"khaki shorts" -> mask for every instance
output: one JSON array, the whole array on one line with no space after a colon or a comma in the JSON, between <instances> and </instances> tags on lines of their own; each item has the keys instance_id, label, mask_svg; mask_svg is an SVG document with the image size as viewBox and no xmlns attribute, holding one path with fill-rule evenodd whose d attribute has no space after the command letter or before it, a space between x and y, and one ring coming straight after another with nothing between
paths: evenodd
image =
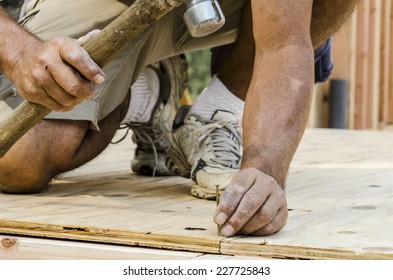
<instances>
[{"instance_id":1,"label":"khaki shorts","mask_svg":"<svg viewBox=\"0 0 393 280\"><path fill-rule=\"evenodd\" d=\"M226 23L223 28L211 35L201 38L191 38L183 21L182 16L186 8L183 4L153 24L142 34L121 51L104 69L106 76L106 82L96 87L95 95L77 106L71 112L61 113L53 112L46 118L53 119L84 120L90 121L93 129L99 129L98 122L115 109L124 99L132 82L136 80L139 74L145 66L162 59L194 50L209 48L230 43L236 39L243 6L246 0L221 0L220 4L226 17ZM117 1L113 0L32 0L27 7L27 14L19 21L23 26L42 39L47 40L57 36L68 36L77 38L94 29L102 29L126 9L134 0ZM7 90L12 93L0 103L0 120L4 117L23 101L16 91ZM1 93L14 86L3 76L0 80L0 97L5 97Z\"/></svg>"}]
</instances>

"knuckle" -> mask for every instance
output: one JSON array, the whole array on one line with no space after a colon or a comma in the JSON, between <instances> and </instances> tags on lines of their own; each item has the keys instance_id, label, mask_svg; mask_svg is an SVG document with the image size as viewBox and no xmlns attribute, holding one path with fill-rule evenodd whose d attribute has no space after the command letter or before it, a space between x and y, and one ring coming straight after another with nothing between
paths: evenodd
<instances>
[{"instance_id":1,"label":"knuckle","mask_svg":"<svg viewBox=\"0 0 393 280\"><path fill-rule=\"evenodd\" d=\"M279 199L279 203L282 205L286 206L287 204L286 195L284 190L279 190L278 193Z\"/></svg>"},{"instance_id":2,"label":"knuckle","mask_svg":"<svg viewBox=\"0 0 393 280\"><path fill-rule=\"evenodd\" d=\"M228 203L228 202L233 200L233 196L234 196L232 188L228 188L221 194L220 199L220 203Z\"/></svg>"},{"instance_id":3,"label":"knuckle","mask_svg":"<svg viewBox=\"0 0 393 280\"><path fill-rule=\"evenodd\" d=\"M70 50L67 55L67 59L71 64L76 65L80 64L80 63L82 60L81 54L77 52Z\"/></svg>"},{"instance_id":4,"label":"knuckle","mask_svg":"<svg viewBox=\"0 0 393 280\"><path fill-rule=\"evenodd\" d=\"M234 178L234 182L248 182L253 176L253 168L249 167L246 168L239 171L241 172L237 172L233 178Z\"/></svg>"},{"instance_id":5,"label":"knuckle","mask_svg":"<svg viewBox=\"0 0 393 280\"><path fill-rule=\"evenodd\" d=\"M75 82L71 84L70 84L67 90L67 92L71 95L78 97L83 96L82 91L82 87L79 82Z\"/></svg>"},{"instance_id":6,"label":"knuckle","mask_svg":"<svg viewBox=\"0 0 393 280\"><path fill-rule=\"evenodd\" d=\"M256 205L260 206L262 204L261 195L252 190L249 190L244 197L244 199L247 205L252 206L256 206Z\"/></svg>"},{"instance_id":7,"label":"knuckle","mask_svg":"<svg viewBox=\"0 0 393 280\"><path fill-rule=\"evenodd\" d=\"M260 211L259 218L262 223L266 224L273 220L274 216L273 212L270 210L265 210L267 209Z\"/></svg>"},{"instance_id":8,"label":"knuckle","mask_svg":"<svg viewBox=\"0 0 393 280\"><path fill-rule=\"evenodd\" d=\"M259 170L254 167L248 167L246 170L250 173L256 173L261 172Z\"/></svg>"},{"instance_id":9,"label":"knuckle","mask_svg":"<svg viewBox=\"0 0 393 280\"><path fill-rule=\"evenodd\" d=\"M20 91L21 96L27 100L34 102L44 104L42 103L46 101L46 93L42 93L44 92L39 88L32 86L27 86L25 89L21 90Z\"/></svg>"},{"instance_id":10,"label":"knuckle","mask_svg":"<svg viewBox=\"0 0 393 280\"><path fill-rule=\"evenodd\" d=\"M248 189L243 185L245 184L239 183L235 183L232 189L232 194L233 192L234 196L242 196L245 194Z\"/></svg>"},{"instance_id":11,"label":"knuckle","mask_svg":"<svg viewBox=\"0 0 393 280\"><path fill-rule=\"evenodd\" d=\"M62 107L62 110L60 111L64 112L68 112L72 110L73 108L73 106L67 106L69 107L65 106L67 107Z\"/></svg>"},{"instance_id":12,"label":"knuckle","mask_svg":"<svg viewBox=\"0 0 393 280\"><path fill-rule=\"evenodd\" d=\"M267 185L268 186L272 188L276 186L277 186L277 182L276 181L273 177L269 176L267 176L265 180L265 181Z\"/></svg>"},{"instance_id":13,"label":"knuckle","mask_svg":"<svg viewBox=\"0 0 393 280\"><path fill-rule=\"evenodd\" d=\"M26 82L20 90L21 95L26 95L37 96L41 93L41 89L38 88L35 84L30 82Z\"/></svg>"},{"instance_id":14,"label":"knuckle","mask_svg":"<svg viewBox=\"0 0 393 280\"><path fill-rule=\"evenodd\" d=\"M243 227L243 228L239 230L239 234L245 235L249 235L253 234L253 231L246 227Z\"/></svg>"},{"instance_id":15,"label":"knuckle","mask_svg":"<svg viewBox=\"0 0 393 280\"><path fill-rule=\"evenodd\" d=\"M60 92L55 95L58 96L54 99L63 107L67 107L75 105L74 104L74 98L71 97L67 95L62 92Z\"/></svg>"},{"instance_id":16,"label":"knuckle","mask_svg":"<svg viewBox=\"0 0 393 280\"><path fill-rule=\"evenodd\" d=\"M61 106L62 104L65 108L66 107L74 106L74 100L70 98L66 97L64 97L63 100L60 100Z\"/></svg>"},{"instance_id":17,"label":"knuckle","mask_svg":"<svg viewBox=\"0 0 393 280\"><path fill-rule=\"evenodd\" d=\"M50 76L46 73L41 70L42 69L36 68L31 71L31 74L32 78L35 82L35 84L42 85L44 85L50 82Z\"/></svg>"},{"instance_id":18,"label":"knuckle","mask_svg":"<svg viewBox=\"0 0 393 280\"><path fill-rule=\"evenodd\" d=\"M238 216L234 216L230 219L229 224L236 230L234 231L238 231L242 226L242 221L239 215Z\"/></svg>"},{"instance_id":19,"label":"knuckle","mask_svg":"<svg viewBox=\"0 0 393 280\"><path fill-rule=\"evenodd\" d=\"M91 81L99 74L101 74L99 66L94 63L96 62L90 61L89 63L89 60L86 64L86 66L83 71L83 75L87 80ZM93 85L94 87L94 83L90 83Z\"/></svg>"},{"instance_id":20,"label":"knuckle","mask_svg":"<svg viewBox=\"0 0 393 280\"><path fill-rule=\"evenodd\" d=\"M264 229L265 234L273 234L279 231L281 229L277 229L273 224L269 224L265 226Z\"/></svg>"},{"instance_id":21,"label":"knuckle","mask_svg":"<svg viewBox=\"0 0 393 280\"><path fill-rule=\"evenodd\" d=\"M273 195L277 201L278 205L280 205L280 207L285 206L286 208L287 203L286 194L284 190L280 188L273 192Z\"/></svg>"},{"instance_id":22,"label":"knuckle","mask_svg":"<svg viewBox=\"0 0 393 280\"><path fill-rule=\"evenodd\" d=\"M62 37L56 37L47 42L50 44L54 44L53 45L59 46L64 44L64 40L66 40Z\"/></svg>"},{"instance_id":23,"label":"knuckle","mask_svg":"<svg viewBox=\"0 0 393 280\"><path fill-rule=\"evenodd\" d=\"M52 110L55 111L59 112L63 111L64 106L62 106L62 105L55 102L51 102L47 104L43 104Z\"/></svg>"},{"instance_id":24,"label":"knuckle","mask_svg":"<svg viewBox=\"0 0 393 280\"><path fill-rule=\"evenodd\" d=\"M227 201L221 201L220 204L220 209L224 212L228 213L232 211L233 209L233 205Z\"/></svg>"}]
</instances>

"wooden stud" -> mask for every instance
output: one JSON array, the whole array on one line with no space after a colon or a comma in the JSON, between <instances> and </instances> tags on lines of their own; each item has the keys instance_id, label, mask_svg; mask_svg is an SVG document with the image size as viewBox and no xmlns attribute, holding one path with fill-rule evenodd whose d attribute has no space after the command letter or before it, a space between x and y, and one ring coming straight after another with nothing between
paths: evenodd
<instances>
[{"instance_id":1,"label":"wooden stud","mask_svg":"<svg viewBox=\"0 0 393 280\"><path fill-rule=\"evenodd\" d=\"M390 47L391 35L391 15L392 17L391 8L391 0L384 0L382 8L382 25L381 29L382 37L381 45L380 68L381 73L380 78L380 87L379 116L379 128L385 128L388 122L389 106L388 107L389 95L389 91L390 69L391 51Z\"/></svg>"},{"instance_id":2,"label":"wooden stud","mask_svg":"<svg viewBox=\"0 0 393 280\"><path fill-rule=\"evenodd\" d=\"M366 101L367 113L367 121L366 128L369 129L374 129L374 130L378 128L378 117L380 85L380 63L381 41L381 29L382 7L382 0L375 0L373 1L369 1L370 5L370 32L369 37L367 40L369 44L369 67L368 65L369 73L369 79L367 95Z\"/></svg>"},{"instance_id":3,"label":"wooden stud","mask_svg":"<svg viewBox=\"0 0 393 280\"><path fill-rule=\"evenodd\" d=\"M389 76L389 85L388 102L387 100L388 105L387 106L389 110L388 113L388 121L387 119L388 124L393 124L393 56L391 56L391 58L389 62L389 69L391 74ZM393 32L393 17L392 19L393 13L393 5L391 5L391 10L390 27ZM393 36L391 36L390 39L390 46L389 48L391 53L393 53Z\"/></svg>"},{"instance_id":4,"label":"wooden stud","mask_svg":"<svg viewBox=\"0 0 393 280\"><path fill-rule=\"evenodd\" d=\"M357 51L356 60L356 84L355 91L356 89L355 106L355 113L354 117L355 121L354 128L361 129L367 128L368 113L367 98L368 91L369 85L369 41L370 27L369 29L370 21L370 1L361 1L358 6L357 21L357 45L356 47Z\"/></svg>"}]
</instances>

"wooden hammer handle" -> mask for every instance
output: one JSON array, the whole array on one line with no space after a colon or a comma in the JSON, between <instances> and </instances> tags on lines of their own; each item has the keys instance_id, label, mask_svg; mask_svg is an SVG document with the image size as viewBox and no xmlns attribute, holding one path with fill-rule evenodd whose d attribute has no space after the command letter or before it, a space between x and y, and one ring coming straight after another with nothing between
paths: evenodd
<instances>
[{"instance_id":1,"label":"wooden hammer handle","mask_svg":"<svg viewBox=\"0 0 393 280\"><path fill-rule=\"evenodd\" d=\"M176 5L172 4L168 4L167 0L137 0L116 19L106 27L96 36L89 41L83 46L97 64L101 67L105 66L118 51L130 41L142 33L151 24L173 9ZM34 103L25 100L20 106L14 110L10 117L0 123L0 158L4 156L8 151L21 137L41 120L51 112L51 110L42 105Z\"/></svg>"}]
</instances>

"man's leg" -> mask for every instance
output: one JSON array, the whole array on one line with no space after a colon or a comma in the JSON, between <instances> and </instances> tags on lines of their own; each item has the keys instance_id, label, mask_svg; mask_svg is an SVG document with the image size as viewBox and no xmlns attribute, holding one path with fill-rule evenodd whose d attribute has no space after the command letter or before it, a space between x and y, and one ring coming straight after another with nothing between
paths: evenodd
<instances>
[{"instance_id":1,"label":"man's leg","mask_svg":"<svg viewBox=\"0 0 393 280\"><path fill-rule=\"evenodd\" d=\"M229 54L224 56L226 59L218 71L218 76L213 78L213 81L199 97L194 105L189 111L183 110L179 111L179 122L175 124L174 136L176 140L169 153L171 160L169 164L174 165L183 176L189 176L193 179L192 194L198 197L207 199L215 197L215 186L219 185L222 190L229 182L232 174L236 173L240 166L241 158L241 137L242 102L246 97L253 70L255 47L252 31L251 1L247 1L243 13L238 39L229 49ZM323 43L342 25L352 12L359 0L343 1L314 1L313 18L311 30L315 49ZM198 136L199 142L188 140L193 138L191 134ZM216 127L213 127L212 122L217 123ZM233 114L227 112L223 115L223 111L229 111Z\"/></svg>"},{"instance_id":2,"label":"man's leg","mask_svg":"<svg viewBox=\"0 0 393 280\"><path fill-rule=\"evenodd\" d=\"M101 153L111 141L121 122L133 130L133 139L137 147L131 166L134 172L146 175L171 175L165 165L165 155L172 140L171 131L172 121L175 116L179 101L184 91L187 80L187 67L184 55L161 60L157 65L147 67L144 72L150 69L159 79L156 97L145 100L146 95L151 94L149 84L145 85L143 75L136 82L131 89L131 95L128 95L118 107L98 123L100 131L90 129L91 122L85 121L57 120L43 120L17 142L7 154L0 161L0 191L12 193L24 193L39 192L47 188L50 180L55 176L61 173L72 170L86 163ZM141 118L148 114L146 119Z\"/></svg>"},{"instance_id":3,"label":"man's leg","mask_svg":"<svg viewBox=\"0 0 393 280\"><path fill-rule=\"evenodd\" d=\"M63 115L56 113L51 113L51 119L43 120L34 128L18 141L15 145L0 161L0 190L14 193L37 192L47 188L49 181L56 175L80 166L96 156L106 147L118 127L120 120L120 115L124 113L125 104L129 100L125 93L121 95L119 102L106 114L99 119L91 117L96 115L97 102L101 97L100 93L94 97L95 101L90 101L76 109ZM49 39L55 36L72 36L76 38L87 33L94 28L99 28L104 26L124 10L127 6L116 1L106 0L99 3L95 1L34 1L26 15L19 23L43 39ZM23 100L17 95L7 97L4 101L0 101L3 109L9 111ZM94 10L99 13L94 17L95 21L83 17L94 14ZM9 86L9 82L2 79L1 88ZM101 132L90 129L93 124L96 128L99 122ZM129 87L130 82L126 83L124 88ZM101 85L101 92L103 87L108 87L108 85ZM112 82L112 73L108 79Z\"/></svg>"},{"instance_id":4,"label":"man's leg","mask_svg":"<svg viewBox=\"0 0 393 280\"><path fill-rule=\"evenodd\" d=\"M57 174L71 170L80 166L94 158L105 149L111 140L118 127L119 122L124 115L129 99L125 99L122 104L99 123L101 132L89 129L89 122L85 121L49 120L43 120L19 140L0 161L0 190L5 192L14 193L24 193L39 192L47 188L50 181Z\"/></svg>"},{"instance_id":5,"label":"man's leg","mask_svg":"<svg viewBox=\"0 0 393 280\"><path fill-rule=\"evenodd\" d=\"M37 192L46 188L49 181L58 174L75 168L87 162L96 156L107 146L128 110L130 86L131 82L137 80L139 74L146 65L159 59L174 56L172 45L171 35L172 31L168 26L173 26L172 20L173 14L163 18L160 23L154 24L135 41L130 43L119 55L104 68L107 80L105 84L96 87L96 93L94 97L66 113L53 112L20 140L0 161L0 190L14 193ZM98 1L93 0L79 1L53 1L45 0L38 3L21 21L26 27L41 38L48 39L57 35L77 37L97 27L103 27L127 7L119 1L110 0ZM23 100L17 96L10 96L4 101L0 101L6 110L10 110ZM155 109L164 110L159 103ZM167 48L162 47L167 42ZM3 80L3 85L8 84Z\"/></svg>"},{"instance_id":6,"label":"man's leg","mask_svg":"<svg viewBox=\"0 0 393 280\"><path fill-rule=\"evenodd\" d=\"M187 62L185 55L180 55L171 57L149 66L144 69L138 79L131 87L131 101L126 115L121 125L131 129L133 133L132 139L136 146L134 157L131 162L131 169L138 174L149 176L171 176L175 174L169 170L166 165L166 160L167 152L172 142L172 123L176 114L180 101L186 87L188 77L187 72Z\"/></svg>"}]
</instances>

